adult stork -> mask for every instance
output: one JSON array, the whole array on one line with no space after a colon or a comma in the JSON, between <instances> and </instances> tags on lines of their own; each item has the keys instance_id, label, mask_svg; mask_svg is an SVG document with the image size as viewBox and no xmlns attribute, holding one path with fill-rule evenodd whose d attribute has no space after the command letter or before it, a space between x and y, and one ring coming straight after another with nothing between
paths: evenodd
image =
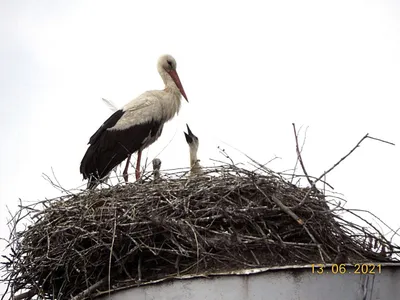
<instances>
[{"instance_id":1,"label":"adult stork","mask_svg":"<svg viewBox=\"0 0 400 300\"><path fill-rule=\"evenodd\" d=\"M179 111L181 103L181 94L188 102L187 97L176 70L177 65L175 59L170 55L164 55L159 58L157 67L160 75L164 82L165 86L164 90L154 90L145 92L127 104L121 109L113 113L100 127L92 136L89 141L89 146L81 162L80 169L84 179L88 179L87 189L92 189L96 187L104 177L106 177L112 169L133 153L138 152L136 168L136 180L140 179L140 163L142 150L149 146L158 139L162 132L163 127L165 123L173 118Z\"/></svg>"},{"instance_id":2,"label":"adult stork","mask_svg":"<svg viewBox=\"0 0 400 300\"><path fill-rule=\"evenodd\" d=\"M160 178L160 174L161 160L157 158L154 158L152 162L153 166L153 176L155 181L158 181ZM102 97L102 101L108 106L111 111L115 112L119 109L117 107L112 101ZM128 183L128 171L127 173L130 163L131 155L129 155L126 161L125 167L123 173L123 177L126 183L127 181ZM106 182L109 179L110 173L104 177L102 181ZM116 174L119 165L115 166L111 172L114 171Z\"/></svg>"},{"instance_id":3,"label":"adult stork","mask_svg":"<svg viewBox=\"0 0 400 300\"><path fill-rule=\"evenodd\" d=\"M202 168L200 164L200 160L197 158L197 154L199 145L199 139L193 134L188 125L186 125L187 127L188 133L184 132L185 137L187 142L189 146L190 162L190 174L191 176L198 175L202 174L203 172Z\"/></svg>"}]
</instances>

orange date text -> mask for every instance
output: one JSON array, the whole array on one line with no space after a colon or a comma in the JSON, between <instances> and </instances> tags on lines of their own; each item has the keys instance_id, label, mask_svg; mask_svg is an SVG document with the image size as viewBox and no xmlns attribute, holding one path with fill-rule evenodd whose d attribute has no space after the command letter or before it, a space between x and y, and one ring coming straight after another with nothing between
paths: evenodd
<instances>
[{"instance_id":1,"label":"orange date text","mask_svg":"<svg viewBox=\"0 0 400 300\"><path fill-rule=\"evenodd\" d=\"M365 263L356 263L355 265L349 266L345 264L333 264L330 266L322 264L311 264L311 270L313 274L322 274L326 273L335 274L381 274L382 271L381 264Z\"/></svg>"}]
</instances>

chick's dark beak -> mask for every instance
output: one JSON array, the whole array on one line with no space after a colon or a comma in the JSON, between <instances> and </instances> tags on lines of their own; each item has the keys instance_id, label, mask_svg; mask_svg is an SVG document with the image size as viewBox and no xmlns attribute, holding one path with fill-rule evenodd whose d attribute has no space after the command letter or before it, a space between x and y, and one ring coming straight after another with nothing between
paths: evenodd
<instances>
[{"instance_id":1,"label":"chick's dark beak","mask_svg":"<svg viewBox=\"0 0 400 300\"><path fill-rule=\"evenodd\" d=\"M190 144L193 142L193 139L190 135L185 132L184 132L187 143Z\"/></svg>"}]
</instances>

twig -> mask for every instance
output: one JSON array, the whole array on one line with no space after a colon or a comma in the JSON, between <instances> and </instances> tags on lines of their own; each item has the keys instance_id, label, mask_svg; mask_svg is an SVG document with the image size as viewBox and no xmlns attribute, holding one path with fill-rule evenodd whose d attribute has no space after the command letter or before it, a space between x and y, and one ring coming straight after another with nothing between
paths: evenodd
<instances>
[{"instance_id":1,"label":"twig","mask_svg":"<svg viewBox=\"0 0 400 300\"><path fill-rule=\"evenodd\" d=\"M293 122L292 124L295 137L296 147L297 158L300 163L300 164L305 175L310 185L313 186L314 184L313 182L308 175L308 174L305 168L302 158L298 143L298 138L295 125Z\"/></svg>"},{"instance_id":2,"label":"twig","mask_svg":"<svg viewBox=\"0 0 400 300\"><path fill-rule=\"evenodd\" d=\"M28 291L12 297L13 300L20 300L30 298L36 295L37 293L33 287L32 289Z\"/></svg>"},{"instance_id":3,"label":"twig","mask_svg":"<svg viewBox=\"0 0 400 300\"><path fill-rule=\"evenodd\" d=\"M297 206L297 208L303 205L306 200L314 187L315 187L316 183L320 181L320 180L334 169L343 161L357 149L363 141L367 138L373 139L381 142L390 144L391 145L395 145L393 143L376 138L372 137L367 133L356 145L355 147L351 149L349 153L348 153L337 162L329 169L326 171L319 177L315 180L311 186L310 190L308 191L302 200Z\"/></svg>"},{"instance_id":4,"label":"twig","mask_svg":"<svg viewBox=\"0 0 400 300\"><path fill-rule=\"evenodd\" d=\"M294 175L296 172L299 161L298 157L296 155L296 160L295 165L293 169L293 174L291 179L290 182L293 183L294 177ZM305 138L303 141L301 152L302 152L305 142ZM299 134L301 129L302 129L302 126L300 126L300 128L297 132L297 134ZM297 154L297 151L296 152Z\"/></svg>"},{"instance_id":5,"label":"twig","mask_svg":"<svg viewBox=\"0 0 400 300\"><path fill-rule=\"evenodd\" d=\"M295 220L299 225L303 226L303 227L312 240L318 248L322 261L325 262L324 255L329 259L330 259L328 254L323 250L318 242L308 229L303 220L287 207L278 199L273 195L272 194L271 198L281 209ZM267 198L269 197L259 188L257 184L255 184L256 188Z\"/></svg>"},{"instance_id":6,"label":"twig","mask_svg":"<svg viewBox=\"0 0 400 300\"><path fill-rule=\"evenodd\" d=\"M304 175L292 173L291 174L287 173L289 170L286 171L278 172L278 174L284 175L288 175L293 177L293 179L297 177L307 177ZM325 185L329 187L331 190L335 190L333 186L327 182L328 181L322 180L320 178L320 182L321 182ZM309 175L309 178L312 179L316 179L316 177ZM291 181L292 183L292 180Z\"/></svg>"},{"instance_id":7,"label":"twig","mask_svg":"<svg viewBox=\"0 0 400 300\"><path fill-rule=\"evenodd\" d=\"M291 174L279 174L265 167L255 171L224 163L218 167L206 168L207 176L188 180L185 176L188 169L173 169L164 174L169 179L155 183L145 177L143 183L119 186L51 199L28 205L20 204L10 223L9 253L0 266L3 275L1 281L8 282L13 294L35 288L45 300L56 296L61 300L95 290L92 284L103 278L102 283L93 294L108 294L130 284L144 284L156 278L175 276L176 271L183 275L223 269L277 265L281 262L290 263L308 263L318 261L329 261L337 255L337 246L343 244L342 251L353 259L360 261L396 261L399 257L400 247L382 238L377 243L381 251L363 244L364 240L374 237L374 241L384 235L380 226L371 227L367 217L359 224L353 224L341 218L341 213L346 211L337 205L335 196L323 195L317 189L308 196L309 201L295 209L308 190L290 183Z\"/></svg>"},{"instance_id":8,"label":"twig","mask_svg":"<svg viewBox=\"0 0 400 300\"><path fill-rule=\"evenodd\" d=\"M313 185L315 186L315 184L335 168L344 160L355 151L366 138L368 138L372 139L393 145L396 145L390 142L379 139L369 136L368 132L357 144L349 153L342 158L329 169L325 172L319 177L316 180Z\"/></svg>"},{"instance_id":9,"label":"twig","mask_svg":"<svg viewBox=\"0 0 400 300\"><path fill-rule=\"evenodd\" d=\"M318 248L322 261L325 262L324 255L329 259L330 259L329 255L322 249L320 244L309 230L303 220L299 217L287 207L278 199L274 196L270 198L283 210L295 220L298 224L303 226L303 227L314 243Z\"/></svg>"},{"instance_id":10,"label":"twig","mask_svg":"<svg viewBox=\"0 0 400 300\"><path fill-rule=\"evenodd\" d=\"M192 226L186 221L185 221L188 226L191 230L195 238L196 246L196 248L197 262L201 261L200 260L200 258L199 245L196 232ZM196 265L196 271L198 274L198 262Z\"/></svg>"},{"instance_id":11,"label":"twig","mask_svg":"<svg viewBox=\"0 0 400 300\"><path fill-rule=\"evenodd\" d=\"M373 137L372 137L367 134L369 139L377 140L378 141L389 144L395 146L395 144L391 142L381 139Z\"/></svg>"},{"instance_id":12,"label":"twig","mask_svg":"<svg viewBox=\"0 0 400 300\"><path fill-rule=\"evenodd\" d=\"M52 172L54 178L57 183L57 184L53 182L53 181L47 174L43 173L42 172L42 177L47 181L55 188L60 191L66 193L67 195L71 195L72 194L71 191L67 190L61 186L61 185L58 181L58 180L55 175L53 168L51 168Z\"/></svg>"},{"instance_id":13,"label":"twig","mask_svg":"<svg viewBox=\"0 0 400 300\"><path fill-rule=\"evenodd\" d=\"M297 136L296 127L297 126L293 123L292 123L294 135L296 143L296 147L297 159L295 169L294 171L295 172L296 171L297 161L300 162L301 167L305 176L310 184L311 186L313 183L313 182L308 175L308 174L305 167L303 162L303 158L301 156L301 152L303 149L305 141L305 137L304 139L302 147L301 145L301 149L300 151L299 144L299 140ZM294 177L294 173L293 174L292 181Z\"/></svg>"},{"instance_id":14,"label":"twig","mask_svg":"<svg viewBox=\"0 0 400 300\"><path fill-rule=\"evenodd\" d=\"M101 280L97 282L79 294L71 298L71 300L79 300L83 299L88 296L94 291L101 286L107 281L107 277L106 277Z\"/></svg>"},{"instance_id":15,"label":"twig","mask_svg":"<svg viewBox=\"0 0 400 300\"><path fill-rule=\"evenodd\" d=\"M117 223L116 214L116 208L114 208L114 224L112 237L112 241L111 245L109 258L108 273L108 287L110 291L111 289L111 263L113 252L115 238L116 230L116 221Z\"/></svg>"},{"instance_id":16,"label":"twig","mask_svg":"<svg viewBox=\"0 0 400 300\"><path fill-rule=\"evenodd\" d=\"M286 206L278 199L273 195L272 194L271 198L282 210L290 216L300 225L304 225L304 221L291 210ZM265 196L267 197L265 193L258 188L264 195Z\"/></svg>"}]
</instances>

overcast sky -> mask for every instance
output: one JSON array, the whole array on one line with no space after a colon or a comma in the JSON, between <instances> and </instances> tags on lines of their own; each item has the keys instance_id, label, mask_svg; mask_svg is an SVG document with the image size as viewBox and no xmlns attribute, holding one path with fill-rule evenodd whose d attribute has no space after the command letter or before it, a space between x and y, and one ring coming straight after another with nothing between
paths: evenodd
<instances>
[{"instance_id":1,"label":"overcast sky","mask_svg":"<svg viewBox=\"0 0 400 300\"><path fill-rule=\"evenodd\" d=\"M281 157L268 166L276 171L293 168L296 159L292 122L309 129L303 155L308 173L319 176L350 150L365 133L396 143L395 147L367 139L358 150L328 176L329 183L348 200L347 207L371 210L394 228L400 227L399 213L400 123L398 104L400 96L400 6L397 1L372 0L368 1L296 1L202 1L197 3L186 1L2 1L0 5L0 69L1 133L0 162L1 236L7 235L5 204L15 210L19 198L30 202L60 194L42 178L42 172L52 176L52 168L63 187L68 189L85 186L78 168L89 138L111 113L100 97L107 98L122 106L146 90L163 88L156 66L158 57L165 53L173 54L178 64L178 72L189 100L176 118L165 126L163 135L145 154L151 159L159 154L163 168L188 167L189 155L183 132L186 122L200 139L199 157L202 165L213 165L209 158L220 159L217 146L224 147L236 160L247 162L234 147L263 163L276 156Z\"/></svg>"}]
</instances>

